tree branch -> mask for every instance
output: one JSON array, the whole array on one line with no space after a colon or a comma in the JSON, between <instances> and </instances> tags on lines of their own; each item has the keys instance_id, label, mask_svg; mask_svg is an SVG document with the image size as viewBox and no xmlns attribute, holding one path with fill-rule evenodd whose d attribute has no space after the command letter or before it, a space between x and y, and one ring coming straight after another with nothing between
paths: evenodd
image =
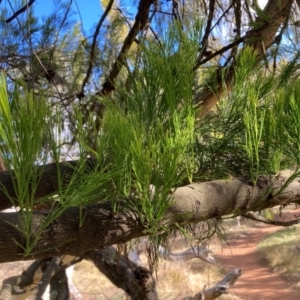
<instances>
[{"instance_id":1,"label":"tree branch","mask_svg":"<svg viewBox=\"0 0 300 300\"><path fill-rule=\"evenodd\" d=\"M80 98L84 97L85 93L84 94L85 87L91 75L94 63L95 49L96 49L97 41L98 36L103 23L105 20L113 5L114 1L115 0L110 0L107 6L105 11L99 21L97 25L94 33L93 38L90 54L89 61L88 69L87 70L86 75L83 81L80 93L77 96Z\"/></svg>"},{"instance_id":2,"label":"tree branch","mask_svg":"<svg viewBox=\"0 0 300 300\"><path fill-rule=\"evenodd\" d=\"M154 0L140 0L137 13L135 19L135 21L124 41L123 45L119 54L114 64L110 73L105 82L101 91L96 94L99 95L105 95L114 90L114 81L118 75L122 67L125 65L126 55L135 39L136 35L147 26L149 15L150 8Z\"/></svg>"},{"instance_id":3,"label":"tree branch","mask_svg":"<svg viewBox=\"0 0 300 300\"><path fill-rule=\"evenodd\" d=\"M76 170L76 168L81 161L69 161L67 162L63 162L58 165L58 167L56 163L51 163L44 166L35 166L36 173L40 175L35 180L39 183L35 192L34 199L38 200L46 196L48 196L58 191L60 185L65 186L69 183L72 176ZM16 182L14 182L14 170L10 171L6 171L0 172L0 211L11 207L12 206L18 206L18 200L12 203L12 199L17 199L17 197L14 186L15 186ZM87 173L90 168L95 168L96 162L94 159L87 159L85 163Z\"/></svg>"},{"instance_id":4,"label":"tree branch","mask_svg":"<svg viewBox=\"0 0 300 300\"><path fill-rule=\"evenodd\" d=\"M23 224L22 217L23 212L0 214L0 262L4 262L54 256L67 254L75 256L80 256L88 250L101 248L116 244L124 243L134 238L148 235L146 228L141 221L138 214L126 208L126 200L120 204L119 213L114 213L110 203L102 203L85 206L81 208L75 207L68 208L43 231L35 245L30 256L24 257L21 249L18 245L25 245L26 240L22 232ZM279 205L285 205L291 203L300 203L300 183L299 178L289 182L291 172L281 173L277 176L260 176L255 186L251 183L237 179L219 180L192 184L178 188L169 196L173 198L172 203L161 222L161 226L172 229L178 224L183 225L220 217L225 215L236 214L247 211L255 211ZM46 218L52 212L44 211L33 212L31 226L32 234L36 234ZM83 224L80 223L80 214L85 216Z\"/></svg>"},{"instance_id":5,"label":"tree branch","mask_svg":"<svg viewBox=\"0 0 300 300\"><path fill-rule=\"evenodd\" d=\"M259 28L250 30L245 36L240 38L229 45L219 50L215 53L199 62L195 65L194 70L198 67L217 55L223 53L224 48L228 50L234 46L236 46L245 40L245 46L250 46L256 51L258 60L264 55L265 55L264 50L271 46L279 28L284 22L290 12L293 0L284 0L279 2L271 0L269 0L263 11L268 18L264 19L257 18L255 24L262 24ZM234 67L234 63L228 67L227 71L220 69L217 70L216 78L217 78L215 87L211 87L200 92L196 97L196 102L202 108L198 116L201 118L206 115L212 107L214 107L221 97L226 87L230 91L230 85L234 76L233 71ZM223 78L218 74L226 74L225 78Z\"/></svg>"},{"instance_id":6,"label":"tree branch","mask_svg":"<svg viewBox=\"0 0 300 300\"><path fill-rule=\"evenodd\" d=\"M247 212L241 215L243 216L250 219L264 223L276 226L281 226L286 227L298 224L300 223L300 218L294 219L296 220L285 221L271 220L257 214L258 213L252 212Z\"/></svg>"},{"instance_id":7,"label":"tree branch","mask_svg":"<svg viewBox=\"0 0 300 300\"><path fill-rule=\"evenodd\" d=\"M200 53L198 60L201 61L203 56L206 52L208 44L208 40L212 27L213 16L215 8L215 0L211 0L209 3L209 12L206 26L202 41L201 42L202 47Z\"/></svg>"},{"instance_id":8,"label":"tree branch","mask_svg":"<svg viewBox=\"0 0 300 300\"><path fill-rule=\"evenodd\" d=\"M138 265L129 260L123 255L120 254L113 246L100 250L95 250L89 251L84 254L83 258L93 261L95 265L113 284L122 289L130 296L130 299L135 300L143 299L148 300L159 300L156 290L156 284L150 271L146 268L140 265Z\"/></svg>"},{"instance_id":9,"label":"tree branch","mask_svg":"<svg viewBox=\"0 0 300 300\"><path fill-rule=\"evenodd\" d=\"M22 13L26 11L35 1L36 0L30 0L29 2L20 9L18 11L14 12L14 14L9 18L5 21L8 24L9 23L16 18Z\"/></svg>"}]
</instances>

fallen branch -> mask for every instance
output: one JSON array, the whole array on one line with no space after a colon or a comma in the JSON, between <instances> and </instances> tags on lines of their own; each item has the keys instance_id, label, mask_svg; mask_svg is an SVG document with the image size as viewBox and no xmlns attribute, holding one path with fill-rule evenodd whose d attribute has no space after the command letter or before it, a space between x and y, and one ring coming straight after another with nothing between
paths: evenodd
<instances>
[{"instance_id":1,"label":"fallen branch","mask_svg":"<svg viewBox=\"0 0 300 300\"><path fill-rule=\"evenodd\" d=\"M181 300L212 300L217 298L223 294L224 294L228 293L228 289L233 285L235 284L235 283L241 275L242 273L241 269L235 268L227 273L224 278L217 283L217 284L212 287L208 289L205 289L197 294L193 297L186 297Z\"/></svg>"},{"instance_id":2,"label":"fallen branch","mask_svg":"<svg viewBox=\"0 0 300 300\"><path fill-rule=\"evenodd\" d=\"M36 297L37 299L41 299L45 292L53 276L61 270L60 266L61 260L61 258L57 256L53 256L55 257L52 257L50 262L45 271L44 271L40 281L39 282L37 289L37 293Z\"/></svg>"},{"instance_id":3,"label":"fallen branch","mask_svg":"<svg viewBox=\"0 0 300 300\"><path fill-rule=\"evenodd\" d=\"M0 300L23 299L42 299L46 292L49 292L48 288L50 285L50 295L52 291L52 299L68 300L70 295L68 278L66 273L66 269L82 260L69 256L53 257L53 258L40 259L33 262L21 275L10 277L4 280L0 292ZM72 279L71 282L71 287L75 298L80 300L80 295L77 290L72 284ZM59 297L54 297L55 294ZM17 286L18 290L15 289Z\"/></svg>"}]
</instances>

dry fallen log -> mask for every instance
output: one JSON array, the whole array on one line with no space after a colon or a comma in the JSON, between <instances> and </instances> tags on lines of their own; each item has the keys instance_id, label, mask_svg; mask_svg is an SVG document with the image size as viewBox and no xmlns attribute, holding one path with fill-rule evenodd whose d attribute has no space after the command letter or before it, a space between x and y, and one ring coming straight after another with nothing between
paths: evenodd
<instances>
[{"instance_id":1,"label":"dry fallen log","mask_svg":"<svg viewBox=\"0 0 300 300\"><path fill-rule=\"evenodd\" d=\"M212 287L208 289L206 289L192 297L186 297L181 300L212 300L217 298L223 294L224 294L228 293L228 289L233 285L234 285L237 280L241 275L242 274L241 269L235 268L227 273L222 280L220 280L217 284Z\"/></svg>"}]
</instances>

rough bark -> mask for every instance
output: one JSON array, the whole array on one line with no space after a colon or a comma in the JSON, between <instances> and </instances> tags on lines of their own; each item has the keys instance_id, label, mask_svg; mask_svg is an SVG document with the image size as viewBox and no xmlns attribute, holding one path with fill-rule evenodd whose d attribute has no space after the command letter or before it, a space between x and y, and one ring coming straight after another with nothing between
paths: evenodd
<instances>
[{"instance_id":1,"label":"rough bark","mask_svg":"<svg viewBox=\"0 0 300 300\"><path fill-rule=\"evenodd\" d=\"M102 250L94 250L86 252L83 257L94 262L95 266L108 278L110 279L113 284L122 289L130 296L130 299L135 300L143 299L148 300L159 300L156 290L156 284L150 271L146 268L140 265L134 263L121 254L112 247L108 247Z\"/></svg>"},{"instance_id":2,"label":"rough bark","mask_svg":"<svg viewBox=\"0 0 300 300\"><path fill-rule=\"evenodd\" d=\"M44 166L38 166L34 167L37 174L40 174L37 179L38 183L37 188L35 192L34 198L37 200L54 193L58 191L60 182L64 186L68 184L79 163L79 161L69 161L67 162L63 162L58 165L55 163L48 164ZM6 171L0 172L0 211L11 207L12 206L18 206L17 200L13 203L11 199L17 199L14 187L14 171ZM95 162L93 159L89 159L85 162L87 170L95 166Z\"/></svg>"},{"instance_id":3,"label":"rough bark","mask_svg":"<svg viewBox=\"0 0 300 300\"><path fill-rule=\"evenodd\" d=\"M41 257L48 257L66 254L77 256L81 255L88 250L102 248L114 244L124 243L134 238L146 235L142 232L144 228L135 214L129 211L113 214L111 204L98 204L83 208L83 212L85 216L85 220L81 228L79 222L79 208L73 207L68 209L57 219L50 224L42 234L34 248L31 255L25 257L21 255L22 251L13 240L20 242L21 245L25 245L25 237L17 228L22 228L21 213L0 213L0 233L1 237L0 244L0 249L1 253L0 262L4 262L20 260L33 259ZM43 220L49 213L40 211L33 214L32 223L32 232L36 233L40 227Z\"/></svg>"},{"instance_id":4,"label":"rough bark","mask_svg":"<svg viewBox=\"0 0 300 300\"><path fill-rule=\"evenodd\" d=\"M21 213L0 213L0 233L1 237L0 244L0 262L4 262L54 256L67 254L76 256L80 256L86 251L105 247L115 244L125 243L131 239L147 235L146 229L135 212L120 207L120 213L112 213L112 206L108 203L100 203L81 208L85 218L81 227L79 221L80 211L78 207L70 207L44 230L33 249L31 254L26 257L22 256L22 249L16 244L25 245L25 238L17 228L22 228ZM298 178L285 185L293 171L281 173L277 176L260 176L255 187L252 183L237 179L219 180L192 184L178 188L172 193L173 201L160 224L173 229L176 222L182 225L190 223L194 223L231 214L241 214L247 211L256 211L278 205L285 205L289 203L300 203L300 183ZM49 212L33 212L32 223L32 233L35 234Z\"/></svg>"},{"instance_id":5,"label":"rough bark","mask_svg":"<svg viewBox=\"0 0 300 300\"><path fill-rule=\"evenodd\" d=\"M60 300L70 299L69 295L68 280L72 279L66 277L66 268L70 265L69 261L71 260L71 264L77 263L79 260L74 257L65 256L48 259L38 260L34 262L21 275L5 279L0 294L0 298L4 300L17 299L42 299L45 294L46 288L50 283L50 291L51 299L62 299ZM159 298L157 294L155 281L149 269L139 263L132 262L125 256L119 253L114 247L111 246L104 249L87 251L82 258L92 261L99 270L101 272L119 288L123 289L130 298L134 300L158 300ZM225 277L214 286L204 290L192 297L188 297L184 298L197 300L203 299L215 299L224 293L227 293L230 286L234 284L241 274L241 269L234 269L226 274ZM186 251L176 256L176 261L181 259L185 260L190 258L190 251ZM20 288L20 292L14 292L16 286ZM196 257L194 253L192 257Z\"/></svg>"},{"instance_id":6,"label":"rough bark","mask_svg":"<svg viewBox=\"0 0 300 300\"><path fill-rule=\"evenodd\" d=\"M234 285L237 280L241 275L241 270L237 268L235 268L227 273L223 279L219 281L216 285L197 294L193 297L187 297L182 300L212 300L217 298L223 294L225 294L228 292L228 288L233 285Z\"/></svg>"}]
</instances>

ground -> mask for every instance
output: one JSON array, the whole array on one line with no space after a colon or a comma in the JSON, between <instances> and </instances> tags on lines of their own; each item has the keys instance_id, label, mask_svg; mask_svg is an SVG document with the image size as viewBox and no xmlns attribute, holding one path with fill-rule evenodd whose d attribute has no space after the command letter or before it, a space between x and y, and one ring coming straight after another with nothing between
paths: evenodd
<instances>
[{"instance_id":1,"label":"ground","mask_svg":"<svg viewBox=\"0 0 300 300\"><path fill-rule=\"evenodd\" d=\"M229 247L225 247L219 251L218 260L224 267L224 268L229 270L235 267L238 267L242 269L242 275L237 282L231 289L231 293L238 296L244 300L259 300L263 299L274 300L284 299L293 300L300 300L299 292L292 288L290 284L281 276L278 274L273 272L262 259L261 255L257 251L257 244L261 241L268 235L282 228L277 226L267 225L260 223L253 223L247 231L243 230L238 233L240 234L235 234L228 238L227 242ZM281 215L280 219L286 221L292 218L295 214L299 214L299 208L297 211L289 210Z\"/></svg>"}]
</instances>

